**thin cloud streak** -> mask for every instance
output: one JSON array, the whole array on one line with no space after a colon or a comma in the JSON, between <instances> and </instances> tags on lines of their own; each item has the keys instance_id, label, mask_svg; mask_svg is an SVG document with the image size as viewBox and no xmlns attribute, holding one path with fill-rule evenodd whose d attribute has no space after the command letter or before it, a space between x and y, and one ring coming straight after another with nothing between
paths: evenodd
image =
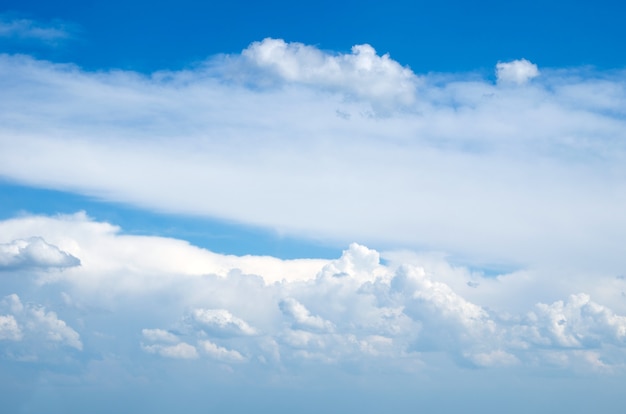
<instances>
[{"instance_id":1,"label":"thin cloud streak","mask_svg":"<svg viewBox=\"0 0 626 414\"><path fill-rule=\"evenodd\" d=\"M9 15L4 15L0 14L0 38L23 40L38 41L50 45L54 45L61 41L71 38L72 36L67 26L58 22L46 25L29 19L21 18L16 18Z\"/></svg>"}]
</instances>

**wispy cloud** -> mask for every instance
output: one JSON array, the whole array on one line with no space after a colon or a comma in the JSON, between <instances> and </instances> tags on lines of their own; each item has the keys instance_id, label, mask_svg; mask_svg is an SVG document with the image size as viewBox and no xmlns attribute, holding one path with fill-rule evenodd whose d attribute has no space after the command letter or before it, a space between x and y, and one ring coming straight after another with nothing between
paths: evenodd
<instances>
[{"instance_id":1,"label":"wispy cloud","mask_svg":"<svg viewBox=\"0 0 626 414\"><path fill-rule=\"evenodd\" d=\"M44 43L53 45L72 37L70 30L68 29L68 25L58 22L47 23L47 24L24 18L17 18L13 16L0 14L0 38L5 38L22 40L39 41Z\"/></svg>"}]
</instances>

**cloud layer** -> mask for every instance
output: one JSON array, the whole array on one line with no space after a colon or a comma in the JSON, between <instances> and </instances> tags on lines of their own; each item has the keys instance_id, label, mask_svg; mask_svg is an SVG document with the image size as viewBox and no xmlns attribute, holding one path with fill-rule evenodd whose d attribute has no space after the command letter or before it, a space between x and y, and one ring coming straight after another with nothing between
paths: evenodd
<instances>
[{"instance_id":1,"label":"cloud layer","mask_svg":"<svg viewBox=\"0 0 626 414\"><path fill-rule=\"evenodd\" d=\"M32 216L0 222L0 233L12 238L43 237L57 249L80 257L83 265L55 272L30 266L31 282L5 294L0 319L0 339L5 359L51 358L61 352L84 351L87 356L116 353L125 358L140 352L146 357L173 360L201 360L243 371L261 368L288 376L311 363L342 369L383 365L396 373L419 371L418 366L440 364L432 356L441 354L459 366L597 371L622 373L626 339L626 320L624 302L606 290L616 285L615 279L594 280L597 299L588 294L589 281L573 281L554 287L526 275L504 274L495 278L451 266L443 260L428 258L399 262L392 254L386 255L388 264L382 264L379 252L352 243L337 260L270 261L264 257L221 256L168 238L122 235L109 224L90 221L84 214L52 218ZM532 291L540 286L553 290L557 299L547 302L532 296L526 298L531 305L520 311L508 304L521 291ZM300 276L274 274L277 269L301 266ZM162 257L157 271L150 259ZM18 277L19 273L4 272L3 278ZM196 263L188 268L174 266L181 263ZM64 311L63 320L54 310ZM5 291L13 286L2 284Z\"/></svg>"},{"instance_id":2,"label":"cloud layer","mask_svg":"<svg viewBox=\"0 0 626 414\"><path fill-rule=\"evenodd\" d=\"M348 53L335 53L274 38L253 43L239 55L217 56L187 70L146 75L125 71L89 73L69 64L56 64L21 56L0 56L0 176L26 184L65 190L155 210L219 218L344 245L354 240L382 248L415 248L448 252L466 263L540 266L619 272L623 271L626 196L625 141L626 89L622 72L597 72L590 69L540 69L524 59L496 65L497 82L477 74L420 74L365 45L357 45Z\"/></svg>"}]
</instances>

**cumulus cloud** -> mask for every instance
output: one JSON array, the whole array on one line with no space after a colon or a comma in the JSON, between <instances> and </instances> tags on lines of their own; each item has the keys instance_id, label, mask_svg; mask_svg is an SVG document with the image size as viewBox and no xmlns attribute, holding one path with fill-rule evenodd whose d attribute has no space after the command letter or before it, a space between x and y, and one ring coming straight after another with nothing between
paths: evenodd
<instances>
[{"instance_id":1,"label":"cumulus cloud","mask_svg":"<svg viewBox=\"0 0 626 414\"><path fill-rule=\"evenodd\" d=\"M58 318L57 314L53 311L47 311L45 307L39 305L29 304L24 305L17 294L11 294L3 299L2 305L10 310L13 313L2 317L0 325L0 335L6 339L36 343L40 341L50 344L58 343L79 350L83 350L83 345L80 339L80 335L64 321Z\"/></svg>"},{"instance_id":2,"label":"cumulus cloud","mask_svg":"<svg viewBox=\"0 0 626 414\"><path fill-rule=\"evenodd\" d=\"M520 85L523 84L540 75L537 65L536 65L525 59L521 59L508 62L499 62L496 66L496 75L498 83L512 83Z\"/></svg>"},{"instance_id":3,"label":"cumulus cloud","mask_svg":"<svg viewBox=\"0 0 626 414\"><path fill-rule=\"evenodd\" d=\"M54 268L61 269L80 265L80 260L70 254L61 250L56 246L50 244L40 237L33 237L26 239L20 239L7 243L0 244L0 270L33 269L49 269Z\"/></svg>"},{"instance_id":4,"label":"cumulus cloud","mask_svg":"<svg viewBox=\"0 0 626 414\"><path fill-rule=\"evenodd\" d=\"M193 320L212 333L219 335L255 335L257 331L243 320L232 315L228 310L222 309L195 309L192 313Z\"/></svg>"},{"instance_id":5,"label":"cumulus cloud","mask_svg":"<svg viewBox=\"0 0 626 414\"><path fill-rule=\"evenodd\" d=\"M567 301L558 301L551 304L537 304L536 309L527 315L526 323L521 331L525 339L541 346L547 346L559 348L593 348L608 344L616 344L622 346L626 343L626 317L617 315L609 309L592 301L588 294L576 294L570 296Z\"/></svg>"},{"instance_id":6,"label":"cumulus cloud","mask_svg":"<svg viewBox=\"0 0 626 414\"><path fill-rule=\"evenodd\" d=\"M13 315L8 315L4 316L0 315L0 340L10 340L17 341L22 339L22 332Z\"/></svg>"},{"instance_id":7,"label":"cumulus cloud","mask_svg":"<svg viewBox=\"0 0 626 414\"><path fill-rule=\"evenodd\" d=\"M367 44L353 46L350 54L332 54L301 43L288 43L281 39L266 38L262 41L253 43L241 54L254 65L267 70L289 83L303 84L346 92L361 97L385 101L395 101L406 104L411 103L414 99L418 78L410 69L391 59L389 54L379 56L374 48Z\"/></svg>"},{"instance_id":8,"label":"cumulus cloud","mask_svg":"<svg viewBox=\"0 0 626 414\"><path fill-rule=\"evenodd\" d=\"M219 255L169 238L122 235L113 225L92 221L83 213L70 216L45 217L27 216L0 222L0 233L14 240L29 232L40 234L67 252L82 252L83 264L37 282L49 292L59 284L58 299L81 325L80 335L48 307L26 303L15 293L2 300L0 331L5 348L27 343L33 355L54 344L76 349L86 348L81 337L89 334L90 351L106 352L108 335L128 344L125 349L136 349L155 356L174 359L200 359L206 363L260 365L290 372L312 362L330 366L381 364L400 371L428 363L431 354L444 354L463 367L545 367L618 370L626 348L626 308L620 295L613 293L621 278L565 279L530 277L531 270L492 277L477 274L439 258L383 253L353 242L337 260L297 261L291 264L308 269L302 276L276 278L272 273L281 269L280 260ZM255 274L244 274L239 268L255 261ZM107 312L107 327L98 322L102 311ZM527 297L521 304L511 308L508 302L519 301L520 294ZM158 252L160 272L153 264L154 252ZM545 300L541 295L547 291L557 299ZM41 287L23 294L33 295L42 291ZM187 268L180 265L196 261L197 265ZM467 286L470 279L478 286Z\"/></svg>"}]
</instances>

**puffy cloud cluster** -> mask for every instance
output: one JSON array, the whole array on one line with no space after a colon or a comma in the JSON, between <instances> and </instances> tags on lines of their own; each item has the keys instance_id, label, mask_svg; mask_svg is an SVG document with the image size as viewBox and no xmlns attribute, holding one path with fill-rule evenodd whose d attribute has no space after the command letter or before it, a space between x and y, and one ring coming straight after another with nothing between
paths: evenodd
<instances>
[{"instance_id":1,"label":"puffy cloud cluster","mask_svg":"<svg viewBox=\"0 0 626 414\"><path fill-rule=\"evenodd\" d=\"M56 246L49 244L43 239L39 237L32 237L28 239L20 239L7 243L0 244L0 270L39 269L50 269L54 268L61 269L80 265L80 260L73 256L61 250Z\"/></svg>"},{"instance_id":2,"label":"puffy cloud cluster","mask_svg":"<svg viewBox=\"0 0 626 414\"><path fill-rule=\"evenodd\" d=\"M253 43L241 54L254 65L269 71L283 80L292 83L310 85L344 92L357 97L408 104L414 101L418 77L408 68L402 66L387 54L379 56L373 47L367 44L353 46L351 54L331 54L301 43L287 43L283 40L267 38L262 41Z\"/></svg>"},{"instance_id":3,"label":"puffy cloud cluster","mask_svg":"<svg viewBox=\"0 0 626 414\"><path fill-rule=\"evenodd\" d=\"M0 341L20 342L16 349L22 352L29 350L37 357L38 350L55 344L59 344L79 350L83 350L83 345L80 339L80 335L64 321L60 319L54 311L47 311L44 306L29 304L23 304L18 294L12 294L5 297L1 303L3 310L8 310L8 314L0 316ZM9 350L13 349L16 345L6 344Z\"/></svg>"},{"instance_id":4,"label":"puffy cloud cluster","mask_svg":"<svg viewBox=\"0 0 626 414\"><path fill-rule=\"evenodd\" d=\"M256 258L224 256L166 238L122 235L110 224L93 222L81 212L71 217L25 217L0 222L0 233L12 238L25 238L28 233L47 239L82 260L82 265L37 281L33 288L5 297L0 318L0 341L6 355L14 355L17 345L26 343L34 356L55 344L99 354L137 350L146 358L162 357L168 360L193 360L245 370L257 367L288 373L310 363L362 369L379 364L389 370L404 371L432 363L433 355L445 355L461 366L485 367L502 366L555 366L561 368L620 370L626 347L626 317L580 291L591 286L587 281L570 280L551 287L562 299L545 302L531 296L538 286L550 286L547 281L511 274L489 277L451 266L445 262L414 258L402 262L400 254L388 254L389 262L383 265L379 252L358 244L351 244L337 260L300 261L292 262L306 268L316 264L317 272L304 271L309 277L277 278L271 273L280 268L275 262L258 257L252 274L241 271ZM526 291L527 302L536 304L526 311L514 314L506 304ZM47 308L62 305L67 316L78 323L77 331ZM600 293L615 283L614 279L594 279ZM24 304L20 296L53 303L46 306ZM161 272L156 272L151 259L159 252ZM63 305L49 301L56 286ZM605 302L620 305L605 293L597 295ZM192 261L197 265L187 268L174 266ZM113 349L109 337L122 347ZM49 293L40 297L44 285ZM105 323L100 317L106 311ZM120 256L117 247L126 253Z\"/></svg>"}]
</instances>

